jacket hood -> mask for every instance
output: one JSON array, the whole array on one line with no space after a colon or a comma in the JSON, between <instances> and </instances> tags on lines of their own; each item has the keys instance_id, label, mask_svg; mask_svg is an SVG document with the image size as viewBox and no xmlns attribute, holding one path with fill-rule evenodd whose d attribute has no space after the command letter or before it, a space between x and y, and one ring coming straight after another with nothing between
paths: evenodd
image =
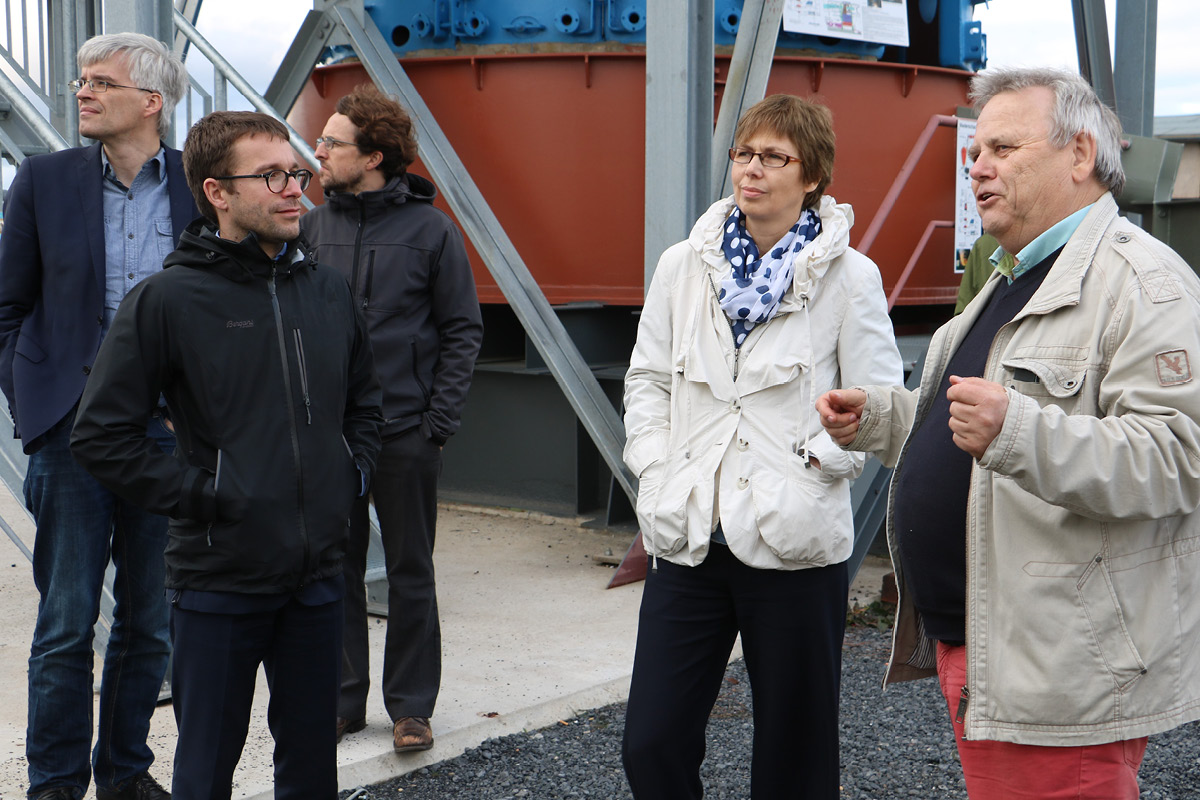
<instances>
[{"instance_id":1,"label":"jacket hood","mask_svg":"<svg viewBox=\"0 0 1200 800\"><path fill-rule=\"evenodd\" d=\"M830 195L823 195L817 209L821 222L821 233L796 256L792 295L784 297L783 306L785 310L795 298L809 293L814 285L828 270L833 261L849 248L849 233L854 221L853 208L848 204L839 204ZM734 196L730 195L713 203L694 225L688 239L689 244L706 264L724 275L730 268L722 250L723 236L723 224L735 206Z\"/></svg>"},{"instance_id":2,"label":"jacket hood","mask_svg":"<svg viewBox=\"0 0 1200 800\"><path fill-rule=\"evenodd\" d=\"M325 202L342 209L355 209L359 207L365 207L401 205L410 201L432 203L438 194L434 184L428 179L418 175L407 173L405 175L394 177L380 190L359 193L339 192L324 192Z\"/></svg>"},{"instance_id":3,"label":"jacket hood","mask_svg":"<svg viewBox=\"0 0 1200 800\"><path fill-rule=\"evenodd\" d=\"M277 274L288 275L303 267L315 269L316 260L312 249L302 235L286 244L287 251L280 260L271 259L261 248L253 232L238 242L220 238L207 219L202 217L191 222L181 235L178 247L164 261L164 269L176 266L183 266L216 273L227 279L238 282L247 282L256 278L267 278L274 267Z\"/></svg>"}]
</instances>

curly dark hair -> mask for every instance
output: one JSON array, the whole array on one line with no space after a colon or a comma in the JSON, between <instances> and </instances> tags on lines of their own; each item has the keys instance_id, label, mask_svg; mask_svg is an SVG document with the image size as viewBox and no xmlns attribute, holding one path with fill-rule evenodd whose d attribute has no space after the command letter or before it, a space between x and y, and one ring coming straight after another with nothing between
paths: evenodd
<instances>
[{"instance_id":1,"label":"curly dark hair","mask_svg":"<svg viewBox=\"0 0 1200 800\"><path fill-rule=\"evenodd\" d=\"M410 115L397 101L381 92L373 83L365 83L357 86L348 94L342 97L336 105L336 112L345 115L358 129L356 145L365 152L381 151L383 158L379 168L388 179L405 174L408 167L417 157L416 131Z\"/></svg>"}]
</instances>

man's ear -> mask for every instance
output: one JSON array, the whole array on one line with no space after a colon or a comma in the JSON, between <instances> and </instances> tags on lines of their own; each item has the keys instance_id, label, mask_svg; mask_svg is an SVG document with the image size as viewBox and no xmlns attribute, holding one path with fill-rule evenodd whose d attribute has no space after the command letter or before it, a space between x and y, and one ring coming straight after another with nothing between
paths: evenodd
<instances>
[{"instance_id":1,"label":"man's ear","mask_svg":"<svg viewBox=\"0 0 1200 800\"><path fill-rule=\"evenodd\" d=\"M227 197L229 192L219 180L212 178L208 178L204 180L203 189L205 196L214 209L221 211L228 211L230 206Z\"/></svg>"},{"instance_id":2,"label":"man's ear","mask_svg":"<svg viewBox=\"0 0 1200 800\"><path fill-rule=\"evenodd\" d=\"M143 93L143 117L152 117L162 112L164 103L161 95L157 93Z\"/></svg>"},{"instance_id":3,"label":"man's ear","mask_svg":"<svg viewBox=\"0 0 1200 800\"><path fill-rule=\"evenodd\" d=\"M381 151L373 151L365 164L365 169L378 169L383 159L383 155Z\"/></svg>"},{"instance_id":4,"label":"man's ear","mask_svg":"<svg viewBox=\"0 0 1200 800\"><path fill-rule=\"evenodd\" d=\"M1072 158L1072 178L1077 183L1081 183L1091 178L1095 169L1097 146L1094 138L1087 133L1081 132L1075 135L1068 145L1070 149Z\"/></svg>"}]
</instances>

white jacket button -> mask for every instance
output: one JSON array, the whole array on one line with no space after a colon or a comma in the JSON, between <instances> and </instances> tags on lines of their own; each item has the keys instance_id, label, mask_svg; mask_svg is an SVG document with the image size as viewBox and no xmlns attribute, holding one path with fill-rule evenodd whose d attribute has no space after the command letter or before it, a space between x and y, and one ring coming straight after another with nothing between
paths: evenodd
<instances>
[{"instance_id":1,"label":"white jacket button","mask_svg":"<svg viewBox=\"0 0 1200 800\"><path fill-rule=\"evenodd\" d=\"M744 477L739 478L737 484L739 489L743 490L747 488L749 484L749 480Z\"/></svg>"},{"instance_id":2,"label":"white jacket button","mask_svg":"<svg viewBox=\"0 0 1200 800\"><path fill-rule=\"evenodd\" d=\"M738 439L737 444L737 449L740 451L746 451L748 448L748 442L743 439Z\"/></svg>"}]
</instances>

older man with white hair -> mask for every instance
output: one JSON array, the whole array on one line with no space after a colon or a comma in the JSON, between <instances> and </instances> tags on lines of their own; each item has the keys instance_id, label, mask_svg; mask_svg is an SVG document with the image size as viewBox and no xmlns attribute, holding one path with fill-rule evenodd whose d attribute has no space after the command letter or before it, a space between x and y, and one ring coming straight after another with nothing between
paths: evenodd
<instances>
[{"instance_id":1,"label":"older man with white hair","mask_svg":"<svg viewBox=\"0 0 1200 800\"><path fill-rule=\"evenodd\" d=\"M983 226L1001 244L992 257L997 269L976 299L934 335L918 392L894 386L870 386L827 393L817 403L823 422L839 445L875 453L896 468L889 500L888 535L902 596L887 683L937 674L946 698L971 800L1054 798L1120 800L1138 798L1137 774L1149 735L1200 718L1200 390L1190 363L1200 355L1200 280L1175 252L1120 216L1114 198L1123 187L1118 120L1079 76L1049 69L999 69L982 72L972 81L972 97L980 111L970 172Z\"/></svg>"},{"instance_id":2,"label":"older man with white hair","mask_svg":"<svg viewBox=\"0 0 1200 800\"><path fill-rule=\"evenodd\" d=\"M185 180L179 151L164 146L175 106L187 89L187 71L162 43L141 34L123 33L91 37L78 51L79 77L67 85L76 97L80 133L97 143L25 159L12 182L5 206L6 229L0 240L0 384L29 463L24 487L25 503L38 523L32 567L40 599L28 671L29 699L26 744L31 799L70 800L82 798L94 776L98 800L160 800L169 796L147 772L155 757L146 743L150 718L159 694L169 654L163 559L167 522L117 498L76 464L67 447L76 408L100 345L124 296L141 279L159 271L183 229L198 213ZM109 556L115 566L113 620L100 683L98 732L93 727L93 631ZM145 419L148 433L166 450L175 446L160 411Z\"/></svg>"}]
</instances>

